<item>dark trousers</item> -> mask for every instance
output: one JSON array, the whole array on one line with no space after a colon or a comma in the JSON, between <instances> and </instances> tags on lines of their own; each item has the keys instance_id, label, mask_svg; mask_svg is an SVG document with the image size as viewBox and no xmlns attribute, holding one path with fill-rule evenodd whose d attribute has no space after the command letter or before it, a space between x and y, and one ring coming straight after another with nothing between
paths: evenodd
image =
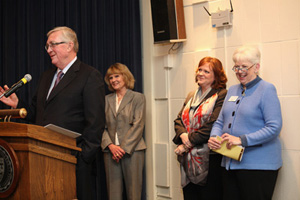
<instances>
[{"instance_id":1,"label":"dark trousers","mask_svg":"<svg viewBox=\"0 0 300 200\"><path fill-rule=\"evenodd\" d=\"M271 200L275 186L278 173L278 170L226 170L224 167L222 170L223 180L224 196L223 200Z\"/></svg>"},{"instance_id":2,"label":"dark trousers","mask_svg":"<svg viewBox=\"0 0 300 200\"><path fill-rule=\"evenodd\" d=\"M76 174L76 186L77 196L78 200L92 200L96 199L96 181L95 174L93 168L93 167L95 163L91 163L89 164L84 161L80 156L77 157Z\"/></svg>"},{"instance_id":3,"label":"dark trousers","mask_svg":"<svg viewBox=\"0 0 300 200\"><path fill-rule=\"evenodd\" d=\"M205 186L195 185L197 184L190 183L186 186L183 188L184 200L221 200L222 198L222 169L221 165L222 155L218 154L210 154L209 159L209 171L208 173L207 182Z\"/></svg>"}]
</instances>

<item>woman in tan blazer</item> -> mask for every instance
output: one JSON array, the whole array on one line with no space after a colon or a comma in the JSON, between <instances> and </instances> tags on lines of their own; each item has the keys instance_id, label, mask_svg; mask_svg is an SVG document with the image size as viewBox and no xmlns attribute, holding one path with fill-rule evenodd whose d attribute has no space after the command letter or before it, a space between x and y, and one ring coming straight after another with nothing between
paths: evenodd
<instances>
[{"instance_id":1,"label":"woman in tan blazer","mask_svg":"<svg viewBox=\"0 0 300 200\"><path fill-rule=\"evenodd\" d=\"M105 81L108 85L109 90L114 91L114 93L108 94L105 99L106 101L105 109L106 119L106 127L103 136L101 145L104 152L104 157L107 185L109 200L122 200L123 187L123 182L125 183L125 187L128 200L141 200L142 182L142 173L144 165L144 157L146 146L143 137L143 133L145 121L145 96L140 93L132 91L135 81L133 75L126 66L120 63L116 63L109 67L105 76Z\"/></svg>"}]
</instances>

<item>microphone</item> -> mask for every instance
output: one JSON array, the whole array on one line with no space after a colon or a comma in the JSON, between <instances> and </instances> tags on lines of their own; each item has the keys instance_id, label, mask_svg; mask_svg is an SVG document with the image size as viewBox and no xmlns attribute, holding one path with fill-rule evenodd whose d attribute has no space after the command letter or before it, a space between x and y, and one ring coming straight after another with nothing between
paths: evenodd
<instances>
[{"instance_id":1,"label":"microphone","mask_svg":"<svg viewBox=\"0 0 300 200\"><path fill-rule=\"evenodd\" d=\"M22 79L13 85L1 95L0 96L0 100L3 96L8 97L13 93L15 92L21 87L27 83L31 81L32 77L30 74L26 74Z\"/></svg>"}]
</instances>

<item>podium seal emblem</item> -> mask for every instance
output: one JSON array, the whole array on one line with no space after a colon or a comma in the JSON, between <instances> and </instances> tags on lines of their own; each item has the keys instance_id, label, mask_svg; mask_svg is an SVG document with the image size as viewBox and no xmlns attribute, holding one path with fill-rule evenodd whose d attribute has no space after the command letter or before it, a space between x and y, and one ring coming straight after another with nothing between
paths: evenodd
<instances>
[{"instance_id":1,"label":"podium seal emblem","mask_svg":"<svg viewBox=\"0 0 300 200\"><path fill-rule=\"evenodd\" d=\"M1 139L0 140L0 198L5 198L12 194L14 192L19 176L19 163L16 155L13 149L8 143Z\"/></svg>"}]
</instances>

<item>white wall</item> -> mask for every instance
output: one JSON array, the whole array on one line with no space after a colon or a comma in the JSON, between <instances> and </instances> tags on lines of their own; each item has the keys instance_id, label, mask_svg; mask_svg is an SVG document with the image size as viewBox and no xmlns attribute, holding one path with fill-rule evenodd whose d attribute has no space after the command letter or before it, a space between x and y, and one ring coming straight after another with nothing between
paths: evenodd
<instances>
[{"instance_id":1,"label":"white wall","mask_svg":"<svg viewBox=\"0 0 300 200\"><path fill-rule=\"evenodd\" d=\"M211 20L203 8L204 5L211 13L219 9L230 9L229 0L214 0L193 4L193 3L201 0L184 0L184 7L187 36L187 41L182 44L177 51L173 51L168 55L170 45L154 45L153 40L151 14L150 0L140 0L142 12L143 42L143 51L144 89L147 100L146 140L148 147L146 155L147 193L147 199L171 199L178 200L182 199L180 184L179 166L174 153L175 145L171 142L174 135L173 121L179 111L188 92L196 88L193 77L195 68L202 57L207 56L214 56L221 60L225 68L229 80L228 86L238 83L231 69L233 65L231 57L234 50L238 47L245 44L254 44L260 48L262 55L260 75L263 79L272 83L276 86L281 103L283 119L283 128L280 136L282 144L283 160L283 166L280 171L273 199L278 200L300 200L300 123L299 119L300 103L299 59L300 55L299 47L300 43L300 0L232 0L234 10L232 27L216 29L211 27Z\"/></svg>"}]
</instances>

